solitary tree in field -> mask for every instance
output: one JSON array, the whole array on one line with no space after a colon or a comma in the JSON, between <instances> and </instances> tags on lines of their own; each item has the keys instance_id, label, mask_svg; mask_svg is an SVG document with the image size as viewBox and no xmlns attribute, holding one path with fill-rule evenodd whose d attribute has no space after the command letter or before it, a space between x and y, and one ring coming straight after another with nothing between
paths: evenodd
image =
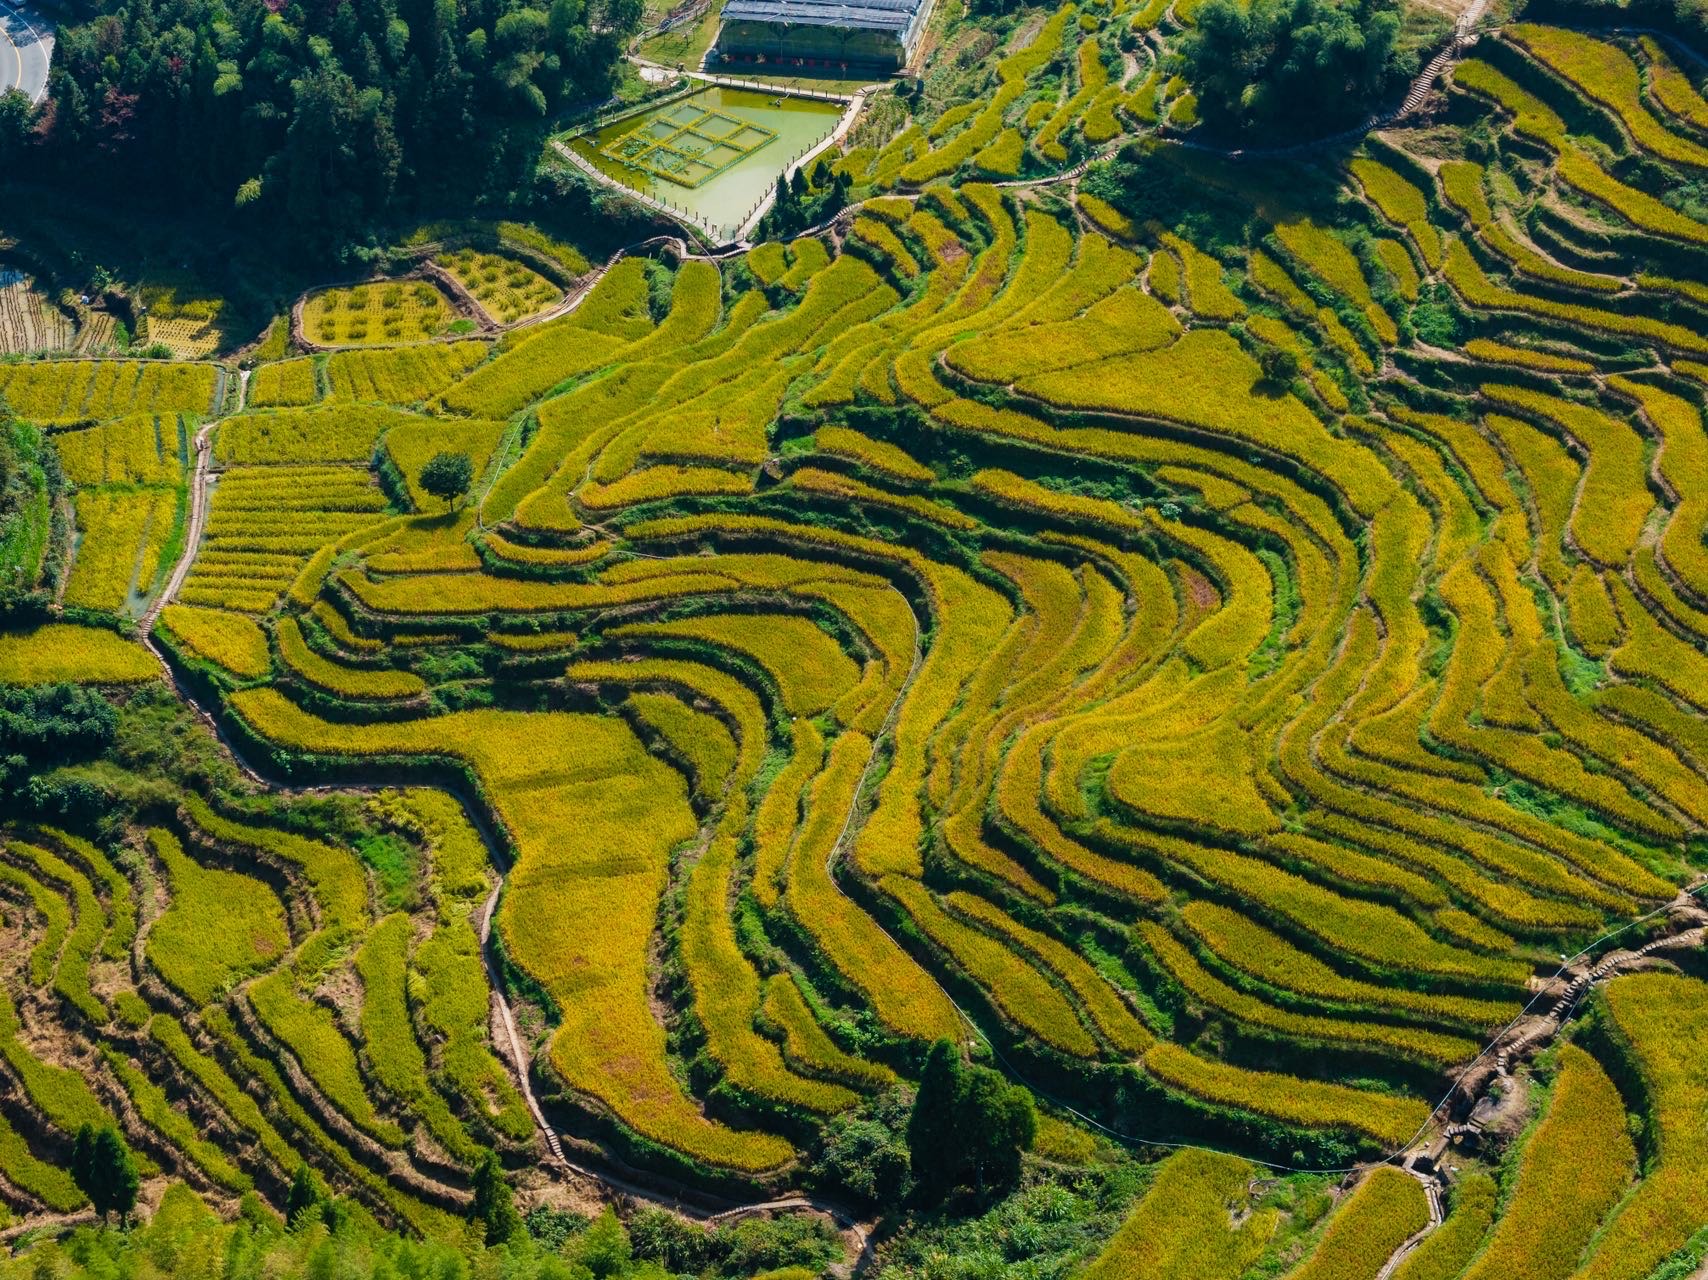
<instances>
[{"instance_id":1,"label":"solitary tree in field","mask_svg":"<svg viewBox=\"0 0 1708 1280\"><path fill-rule=\"evenodd\" d=\"M1296 353L1279 347L1265 347L1259 358L1265 381L1278 388L1289 387L1299 374L1301 367Z\"/></svg>"},{"instance_id":2,"label":"solitary tree in field","mask_svg":"<svg viewBox=\"0 0 1708 1280\"><path fill-rule=\"evenodd\" d=\"M445 501L448 507L466 494L472 485L473 473L471 460L466 453L442 451L432 456L423 466L418 477L421 487L430 494Z\"/></svg>"},{"instance_id":3,"label":"solitary tree in field","mask_svg":"<svg viewBox=\"0 0 1708 1280\"><path fill-rule=\"evenodd\" d=\"M110 1125L99 1128L85 1122L74 1137L70 1173L103 1221L114 1211L126 1220L135 1206L139 1184L139 1175L132 1153L118 1131Z\"/></svg>"}]
</instances>

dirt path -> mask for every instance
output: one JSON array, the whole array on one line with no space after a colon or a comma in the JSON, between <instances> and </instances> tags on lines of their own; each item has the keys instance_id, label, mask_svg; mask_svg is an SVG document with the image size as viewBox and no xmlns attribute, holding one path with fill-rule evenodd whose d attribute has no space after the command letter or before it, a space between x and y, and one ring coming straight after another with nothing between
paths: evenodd
<instances>
[{"instance_id":1,"label":"dirt path","mask_svg":"<svg viewBox=\"0 0 1708 1280\"><path fill-rule=\"evenodd\" d=\"M32 1214L22 1216L0 1231L0 1245L12 1246L24 1236L46 1231L64 1232L76 1227L95 1225L96 1215L92 1208L70 1213L54 1213Z\"/></svg>"},{"instance_id":2,"label":"dirt path","mask_svg":"<svg viewBox=\"0 0 1708 1280\"><path fill-rule=\"evenodd\" d=\"M150 636L161 609L174 598L188 574L198 553L207 513L212 434L219 424L215 422L200 427L194 440L196 457L190 488L191 505L184 546L170 576L140 621L140 633L146 638ZM240 412L249 377L248 371L243 371L240 383Z\"/></svg>"},{"instance_id":3,"label":"dirt path","mask_svg":"<svg viewBox=\"0 0 1708 1280\"><path fill-rule=\"evenodd\" d=\"M577 1168L565 1157L559 1137L546 1118L532 1090L528 1065L530 1057L524 1048L510 1004L503 995L504 985L491 948L492 921L503 889L503 875L501 872L482 908L478 931L482 957L489 983L493 1008L503 1029L520 1091L553 1158L570 1168Z\"/></svg>"},{"instance_id":4,"label":"dirt path","mask_svg":"<svg viewBox=\"0 0 1708 1280\"><path fill-rule=\"evenodd\" d=\"M65 555L63 565L54 593L54 606L61 607L72 575L75 569L77 557L80 549L74 498L70 493L62 493L56 501L64 529L64 543Z\"/></svg>"},{"instance_id":5,"label":"dirt path","mask_svg":"<svg viewBox=\"0 0 1708 1280\"><path fill-rule=\"evenodd\" d=\"M206 520L212 435L217 424L209 424L200 428L194 440L196 459L190 487L191 509L185 536L185 545L170 577L143 618L143 631L150 631L160 609L176 595L194 562Z\"/></svg>"}]
</instances>

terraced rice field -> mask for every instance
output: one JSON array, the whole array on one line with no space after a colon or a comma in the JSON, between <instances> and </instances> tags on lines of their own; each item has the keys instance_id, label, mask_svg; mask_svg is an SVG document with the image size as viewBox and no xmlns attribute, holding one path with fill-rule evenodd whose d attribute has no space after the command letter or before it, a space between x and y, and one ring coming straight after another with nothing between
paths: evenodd
<instances>
[{"instance_id":1,"label":"terraced rice field","mask_svg":"<svg viewBox=\"0 0 1708 1280\"><path fill-rule=\"evenodd\" d=\"M113 360L50 361L0 365L0 390L16 415L34 423L60 425L91 423L135 413L185 413L205 415L215 407L212 402L219 383L219 371L212 365Z\"/></svg>"},{"instance_id":2,"label":"terraced rice field","mask_svg":"<svg viewBox=\"0 0 1708 1280\"><path fill-rule=\"evenodd\" d=\"M521 263L498 254L465 249L439 256L436 262L467 291L494 322L506 326L529 319L550 308L562 299L562 289Z\"/></svg>"},{"instance_id":3,"label":"terraced rice field","mask_svg":"<svg viewBox=\"0 0 1708 1280\"><path fill-rule=\"evenodd\" d=\"M147 345L164 345L176 358L190 360L206 359L229 344L229 336L222 326L226 305L221 297L200 292L188 278L173 271L163 276L151 276L138 291L137 338Z\"/></svg>"},{"instance_id":4,"label":"terraced rice field","mask_svg":"<svg viewBox=\"0 0 1708 1280\"><path fill-rule=\"evenodd\" d=\"M454 319L449 301L435 286L423 280L378 281L322 291L307 298L301 306L302 335L307 341L327 347L392 345L422 341L443 333Z\"/></svg>"},{"instance_id":5,"label":"terraced rice field","mask_svg":"<svg viewBox=\"0 0 1708 1280\"><path fill-rule=\"evenodd\" d=\"M49 1128L126 1095L155 1152L219 1186L279 1187L302 1158L389 1218L433 1234L467 1204L461 1176L485 1146L525 1164L542 1142L515 1076L490 1043L480 907L502 875L491 950L532 1031L527 1083L575 1154L760 1193L790 1186L825 1123L916 1071L931 1040L988 1046L1008 1072L1119 1136L1218 1147L1171 1156L1088 1276L1241 1276L1304 1210L1271 1196L1252 1160L1321 1170L1380 1160L1459 1117L1435 1106L1453 1081L1589 942L1665 907L1687 926L1708 817L1708 318L1698 224L1642 185L1665 163L1694 164L1695 133L1637 80L1601 96L1644 163L1572 134L1593 59L1653 75L1650 46L1532 30L1480 45L1449 91L1493 138L1473 160L1399 130L1367 143L1319 199L1286 170L1163 147L1147 159L1187 201L1173 227L1136 218L1095 170L1075 200L981 181L1183 95L1118 74L1100 36L1063 10L1001 61L998 93L846 166L868 199L846 239L756 248L745 265L622 259L572 313L486 343L348 353L264 369L257 408L219 425L206 531L158 635L248 761L274 781L399 787L365 797L407 857L305 836L188 789L149 831L105 853L50 831L7 836L0 871L32 944L19 1015L101 1040L99 1097L17 1069ZM1418 1179L1394 1167L1350 1177L1291 1256L1301 1278L1371 1276L1404 1247L1400 1277L1648 1277L1704 1223L1700 978L1662 970L1609 982L1590 1031L1509 1079L1517 1134L1501 1196L1469 1156L1440 1226ZM77 430L89 485L160 485L144 444L165 410L136 405L150 425ZM0 1174L40 1207L72 1203L37 1133L0 1144ZM392 343L372 307L395 285L304 315L311 341ZM93 394L70 363L12 373L50 421L74 421ZM428 497L418 469L443 448L469 453L477 483L461 507ZM149 1091L167 1086L219 1132L214 1151L186 1140ZM109 550L74 603L111 608L125 557ZM121 943L144 868L156 894L146 946ZM1055 100L1025 96L1058 54L1070 69ZM1638 1142L1624 1116L1628 1086L1651 1113ZM28 670L28 638L6 635L0 662Z\"/></svg>"},{"instance_id":6,"label":"terraced rice field","mask_svg":"<svg viewBox=\"0 0 1708 1280\"><path fill-rule=\"evenodd\" d=\"M36 287L33 278L16 268L0 266L0 354L12 355L46 351L69 351L77 346L77 329L75 323Z\"/></svg>"}]
</instances>

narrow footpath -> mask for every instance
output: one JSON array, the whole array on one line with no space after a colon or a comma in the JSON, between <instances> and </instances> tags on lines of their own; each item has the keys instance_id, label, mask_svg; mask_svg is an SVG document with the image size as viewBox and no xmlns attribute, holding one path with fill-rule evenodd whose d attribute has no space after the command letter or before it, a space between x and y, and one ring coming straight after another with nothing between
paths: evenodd
<instances>
[{"instance_id":1,"label":"narrow footpath","mask_svg":"<svg viewBox=\"0 0 1708 1280\"><path fill-rule=\"evenodd\" d=\"M164 664L165 660L152 641L152 632L160 611L175 598L194 563L205 527L209 500L212 436L225 418L201 426L194 438L195 460L190 482L190 508L183 548L170 576L138 623L139 632L144 642ZM240 370L238 376L238 402L231 416L239 415L246 409L250 370Z\"/></svg>"}]
</instances>

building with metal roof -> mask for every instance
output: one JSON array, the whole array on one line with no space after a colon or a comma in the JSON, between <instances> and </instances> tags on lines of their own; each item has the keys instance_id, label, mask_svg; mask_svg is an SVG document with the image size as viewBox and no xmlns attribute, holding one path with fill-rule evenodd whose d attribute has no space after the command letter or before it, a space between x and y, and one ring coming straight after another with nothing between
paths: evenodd
<instances>
[{"instance_id":1,"label":"building with metal roof","mask_svg":"<svg viewBox=\"0 0 1708 1280\"><path fill-rule=\"evenodd\" d=\"M895 71L907 66L923 32L930 0L725 0L717 49L722 60L802 67Z\"/></svg>"}]
</instances>

